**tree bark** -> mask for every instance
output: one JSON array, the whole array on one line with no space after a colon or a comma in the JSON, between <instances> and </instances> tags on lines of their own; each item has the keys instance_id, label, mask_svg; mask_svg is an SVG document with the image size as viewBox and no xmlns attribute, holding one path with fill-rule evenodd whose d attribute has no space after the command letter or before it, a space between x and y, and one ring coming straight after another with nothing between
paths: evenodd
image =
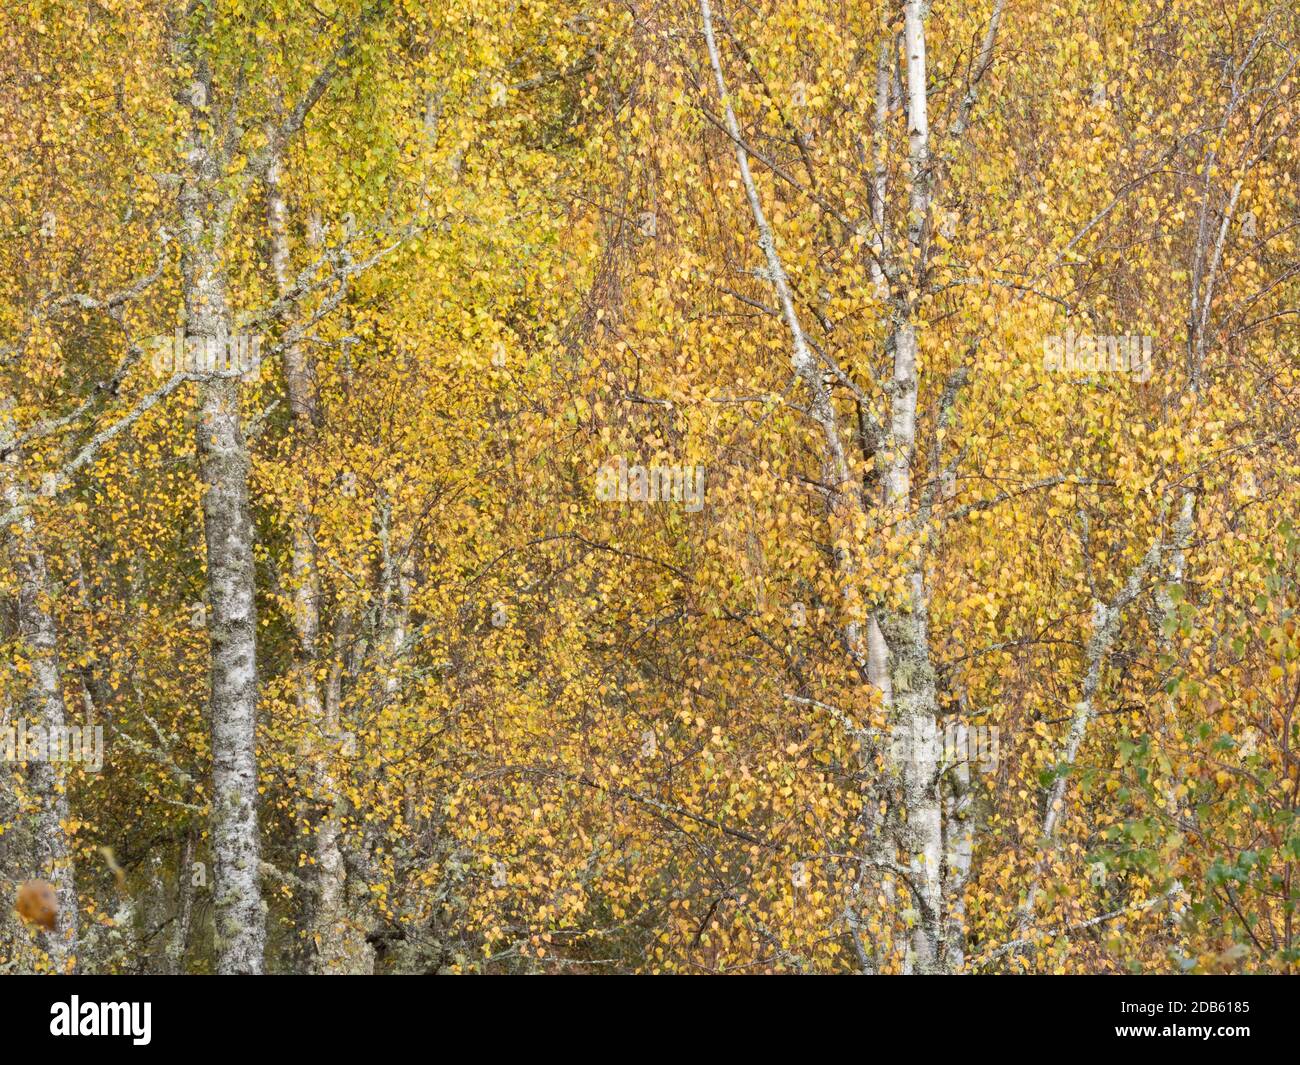
<instances>
[{"instance_id":1,"label":"tree bark","mask_svg":"<svg viewBox=\"0 0 1300 1065\"><path fill-rule=\"evenodd\" d=\"M211 842L213 865L218 973L262 973L267 909L261 897L256 748L257 672L253 532L248 493L249 454L242 430L239 376L209 371L199 385L200 418L196 436L203 501L210 650L210 719L213 767ZM187 334L224 351L231 332L223 259L229 204L219 186L223 170L205 127L210 86L203 63L183 97L190 119L181 197L182 235L181 270Z\"/></svg>"},{"instance_id":2,"label":"tree bark","mask_svg":"<svg viewBox=\"0 0 1300 1065\"><path fill-rule=\"evenodd\" d=\"M17 619L19 634L29 656L30 680L23 709L27 718L46 730L47 737L62 733L67 723L46 559L18 477L18 454L11 452L2 464L3 490L6 503L18 511L14 549L19 588ZM72 849L65 825L70 821L66 776L53 760L34 759L26 770L28 787L38 803L33 825L29 877L45 877L54 888L58 906L56 927L44 935L45 946L57 973L76 972L79 937L78 905ZM10 435L8 423L0 424L0 435Z\"/></svg>"}]
</instances>

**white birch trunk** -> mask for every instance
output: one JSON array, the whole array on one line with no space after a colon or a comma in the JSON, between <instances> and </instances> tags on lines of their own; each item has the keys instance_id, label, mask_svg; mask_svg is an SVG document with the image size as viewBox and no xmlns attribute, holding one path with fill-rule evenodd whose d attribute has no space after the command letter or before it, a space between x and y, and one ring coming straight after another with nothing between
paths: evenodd
<instances>
[{"instance_id":1,"label":"white birch trunk","mask_svg":"<svg viewBox=\"0 0 1300 1065\"><path fill-rule=\"evenodd\" d=\"M927 589L919 565L909 576L908 599L901 609L881 612L880 625L888 648L893 704L892 719L897 738L891 748L893 771L900 783L900 843L907 855L915 913L911 939L910 970L924 974L945 969L943 871L943 808L940 796L941 745L936 680L929 646ZM907 521L911 510L911 467L916 451L916 416L918 395L917 338L905 282L894 301L892 394L885 474L885 504L900 520ZM929 211L929 137L923 4L913 0L904 6L904 42L906 57L906 99L909 145L909 205L908 240L914 268L919 272L924 234Z\"/></svg>"},{"instance_id":2,"label":"white birch trunk","mask_svg":"<svg viewBox=\"0 0 1300 1065\"><path fill-rule=\"evenodd\" d=\"M200 417L196 437L203 501L210 650L210 719L213 767L211 839L214 881L215 937L218 973L262 973L267 909L261 897L256 748L257 674L255 592L252 521L248 496L249 454L242 427L239 377L210 375L199 386ZM227 210L219 184L223 175L208 134L203 131L210 85L196 79L183 102L191 112L180 204L182 219L182 281L187 333L224 350L231 332L223 259Z\"/></svg>"},{"instance_id":3,"label":"white birch trunk","mask_svg":"<svg viewBox=\"0 0 1300 1065\"><path fill-rule=\"evenodd\" d=\"M16 451L2 462L3 490L6 503L19 512L14 548L19 589L17 622L22 642L29 657L29 684L24 710L28 718L47 731L47 736L65 729L66 714L57 649L57 633L50 600L51 595L45 557L19 481ZM65 772L52 760L35 760L26 768L28 785L38 804L33 826L31 864L27 876L47 879L54 888L58 906L56 928L43 935L44 944L57 973L76 972L79 935L78 905L72 851L64 825L70 820ZM8 423L0 425L0 434L9 435Z\"/></svg>"}]
</instances>

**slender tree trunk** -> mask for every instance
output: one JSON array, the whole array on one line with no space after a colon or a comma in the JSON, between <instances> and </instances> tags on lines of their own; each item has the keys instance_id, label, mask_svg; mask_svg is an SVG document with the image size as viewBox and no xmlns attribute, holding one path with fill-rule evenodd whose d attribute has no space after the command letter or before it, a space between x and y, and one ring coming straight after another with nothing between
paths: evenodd
<instances>
[{"instance_id":1,"label":"slender tree trunk","mask_svg":"<svg viewBox=\"0 0 1300 1065\"><path fill-rule=\"evenodd\" d=\"M257 803L256 724L257 693L254 587L251 520L247 496L248 456L240 425L239 385L231 381L209 381L201 387L203 418L199 430L200 469L203 483L211 656L211 715L213 774L212 843L219 971L223 973L261 973L265 938L265 906L260 895L260 849Z\"/></svg>"},{"instance_id":2,"label":"slender tree trunk","mask_svg":"<svg viewBox=\"0 0 1300 1065\"><path fill-rule=\"evenodd\" d=\"M1161 561L1163 541L1159 533L1142 560L1131 569L1124 584L1110 603L1093 602L1092 631L1085 648L1086 669L1083 680L1080 700L1075 706L1065 744L1055 769L1056 777L1049 793L1041 827L1040 852L1033 866L1028 893L1018 913L1017 930L1022 939L1028 934L1034 920L1043 877L1064 808L1069 779L1095 712L1105 664L1120 628L1122 614L1142 593L1146 581Z\"/></svg>"},{"instance_id":3,"label":"slender tree trunk","mask_svg":"<svg viewBox=\"0 0 1300 1065\"><path fill-rule=\"evenodd\" d=\"M17 619L20 638L29 658L29 684L24 707L25 717L46 730L51 757L54 736L63 734L66 716L46 560L32 517L26 509L17 469L18 457L15 451L2 464L3 491L6 504L19 510L14 547L19 589ZM27 768L27 784L38 805L34 819L29 876L46 878L54 888L58 905L57 927L44 935L45 945L56 971L64 973L76 971L79 936L78 904L72 850L65 826L70 819L65 775L53 760L35 759ZM0 434L9 434L8 423L0 425Z\"/></svg>"},{"instance_id":4,"label":"slender tree trunk","mask_svg":"<svg viewBox=\"0 0 1300 1065\"><path fill-rule=\"evenodd\" d=\"M200 383L197 446L203 500L210 649L210 719L213 766L211 845L213 860L217 964L219 973L262 973L265 941L265 905L261 897L256 752L257 670L253 531L248 495L249 456L241 425L240 383L237 375L210 371ZM208 136L202 129L210 87L202 78L190 86L191 125L181 197L182 227L182 282L188 334L224 353L230 334L223 256L228 209L218 185L223 175Z\"/></svg>"},{"instance_id":5,"label":"slender tree trunk","mask_svg":"<svg viewBox=\"0 0 1300 1065\"><path fill-rule=\"evenodd\" d=\"M909 575L904 606L883 611L878 621L887 647L895 740L891 747L893 770L900 782L900 842L907 855L916 914L908 971L933 972L944 969L943 806L940 795L941 752L937 690L928 633L928 595L923 570L919 562ZM912 507L911 468L916 452L916 418L918 394L917 358L918 342L906 282L893 301L892 349L894 358L885 479L885 504L901 523L909 524ZM930 209L930 160L923 3L911 0L904 6L904 34L909 155L909 214L907 232L912 261L908 265L920 275L924 240Z\"/></svg>"},{"instance_id":6,"label":"slender tree trunk","mask_svg":"<svg viewBox=\"0 0 1300 1065\"><path fill-rule=\"evenodd\" d=\"M891 774L901 806L895 819L909 864L909 881L916 912L908 971L932 972L941 969L944 913L942 890L943 825L938 776L940 754L937 721L937 690L929 644L927 595L919 562L909 576L906 601L901 607L880 609L867 622L865 635L854 619L845 625L847 650L889 706L896 741L891 744ZM792 336L792 364L812 395L810 412L822 432L825 466L836 489L831 524L851 530L864 501L854 485L831 395L800 323L787 276L755 185L739 124L729 100L709 0L700 0L705 38L729 134L736 147L737 164L781 314ZM911 464L915 456L918 385L916 370L917 339L906 283L892 300L894 369L890 387L891 419L882 434L886 503L906 526L911 520ZM918 276L930 203L929 147L923 5L915 0L905 6L910 179L908 238ZM850 605L854 600L855 567L852 550L837 551L837 571ZM882 163L878 163L874 189L883 197ZM883 248L883 215L878 223L877 248Z\"/></svg>"},{"instance_id":7,"label":"slender tree trunk","mask_svg":"<svg viewBox=\"0 0 1300 1065\"><path fill-rule=\"evenodd\" d=\"M177 910L172 932L165 951L165 971L170 975L183 975L191 930L195 892L193 864L194 860L195 844L193 832L187 831L180 855L177 883Z\"/></svg>"},{"instance_id":8,"label":"slender tree trunk","mask_svg":"<svg viewBox=\"0 0 1300 1065\"><path fill-rule=\"evenodd\" d=\"M945 963L948 970L959 973L965 964L965 909L964 892L973 861L974 839L974 825L971 813L972 804L969 732L965 724L959 723L954 728L955 750L959 761L948 771L948 788L944 794L943 826L944 832L944 896L947 906L945 917Z\"/></svg>"},{"instance_id":9,"label":"slender tree trunk","mask_svg":"<svg viewBox=\"0 0 1300 1065\"><path fill-rule=\"evenodd\" d=\"M316 555L314 521L306 499L296 499L291 517L291 562L294 628L297 645L297 703L314 741L307 769L308 785L315 798L328 804L317 825L314 841L315 889L308 936L314 946L317 971L324 974L348 972L352 967L346 929L346 865L340 848L339 789L330 767L331 747L340 734L336 703L323 700L318 675L321 587ZM290 343L283 353L284 372L292 417L295 451L305 451L316 435L313 384L300 344ZM279 295L286 296L292 285L285 200L279 159L269 166L266 179L268 220L272 249L272 264ZM323 751L319 740L327 741Z\"/></svg>"},{"instance_id":10,"label":"slender tree trunk","mask_svg":"<svg viewBox=\"0 0 1300 1065\"><path fill-rule=\"evenodd\" d=\"M378 924L368 885L375 880L366 842L359 847L340 848L340 854L345 864L345 876L340 878L344 887L343 909L346 915L344 952L348 974L372 974L375 966L375 951L368 938ZM343 679L348 670L348 652L354 629L354 619L349 608L341 607L336 615L333 628L333 650L325 694L326 716L337 724L343 721ZM347 803L342 803L340 808L347 810Z\"/></svg>"}]
</instances>

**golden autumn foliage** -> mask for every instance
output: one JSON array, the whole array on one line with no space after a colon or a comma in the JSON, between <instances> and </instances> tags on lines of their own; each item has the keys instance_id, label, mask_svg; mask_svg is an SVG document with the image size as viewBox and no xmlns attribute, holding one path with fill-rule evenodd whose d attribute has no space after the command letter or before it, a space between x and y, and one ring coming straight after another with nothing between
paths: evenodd
<instances>
[{"instance_id":1,"label":"golden autumn foliage","mask_svg":"<svg viewBox=\"0 0 1300 1065\"><path fill-rule=\"evenodd\" d=\"M0 141L10 169L0 200L0 744L0 884L30 924L0 917L0 970L109 972L1293 972L1300 961L1300 713L1300 491L1300 189L1300 16L1291 3L875 2L260 0L30 0L0 14ZM193 361L196 321L218 303L219 337L249 337L255 360L239 378ZM231 707L240 676L255 686L255 715L242 739ZM248 794L231 797L230 752L255 754ZM255 657L235 662L240 625L253 626ZM257 868L230 872L241 830Z\"/></svg>"}]
</instances>

